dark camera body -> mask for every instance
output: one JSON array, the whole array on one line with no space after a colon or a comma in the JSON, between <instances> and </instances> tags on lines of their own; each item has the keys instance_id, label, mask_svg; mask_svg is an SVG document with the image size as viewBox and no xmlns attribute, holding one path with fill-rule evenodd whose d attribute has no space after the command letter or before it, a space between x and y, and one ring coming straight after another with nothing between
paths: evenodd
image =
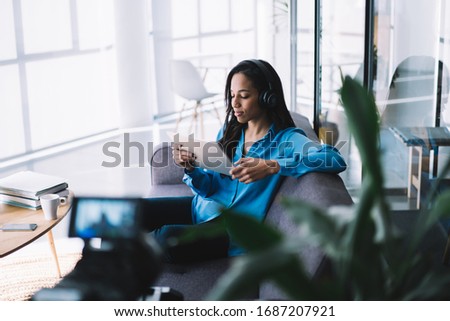
<instances>
[{"instance_id":1,"label":"dark camera body","mask_svg":"<svg viewBox=\"0 0 450 321\"><path fill-rule=\"evenodd\" d=\"M147 294L159 273L161 268L159 257L149 245L139 242L128 241L123 244L108 244L106 249L93 248L87 243L83 250L82 257L73 270L67 275L53 288L40 290L33 296L33 300L58 300L81 301L105 300L110 301L118 300L122 301L137 300Z\"/></svg>"},{"instance_id":2,"label":"dark camera body","mask_svg":"<svg viewBox=\"0 0 450 321\"><path fill-rule=\"evenodd\" d=\"M80 259L73 270L67 275L53 288L45 288L35 293L31 300L67 300L71 301L92 300L119 300L123 301L138 300L150 296L153 300L156 294L161 298L163 294L168 295L166 290L152 288L152 284L158 276L162 268L160 248L150 234L141 227L140 199L96 198L76 198L74 201L69 231L69 236L83 238L85 245ZM91 238L101 238L101 247L96 247L91 246Z\"/></svg>"}]
</instances>

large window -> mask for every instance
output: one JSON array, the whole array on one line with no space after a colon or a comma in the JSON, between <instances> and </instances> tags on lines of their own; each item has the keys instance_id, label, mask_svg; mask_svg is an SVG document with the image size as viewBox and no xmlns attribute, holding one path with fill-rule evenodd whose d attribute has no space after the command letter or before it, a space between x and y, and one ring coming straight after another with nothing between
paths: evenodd
<instances>
[{"instance_id":1,"label":"large window","mask_svg":"<svg viewBox=\"0 0 450 321\"><path fill-rule=\"evenodd\" d=\"M359 189L361 178L361 163L358 151L349 132L345 113L340 102L339 90L342 85L341 74L352 77L362 83L363 79L365 24L365 0L343 0L339 1L327 0L322 0L322 7L321 11L322 21L321 72L321 107L319 119L319 138L328 143L337 147L348 163L348 169L342 175L346 182L349 189Z\"/></svg>"},{"instance_id":2,"label":"large window","mask_svg":"<svg viewBox=\"0 0 450 321\"><path fill-rule=\"evenodd\" d=\"M193 62L202 72L205 77L205 84L210 91L222 92L227 71L241 59L256 56L256 24L257 8L255 0L172 0L171 10L173 59L187 59Z\"/></svg>"},{"instance_id":3,"label":"large window","mask_svg":"<svg viewBox=\"0 0 450 321\"><path fill-rule=\"evenodd\" d=\"M228 70L241 59L258 56L258 45L262 42L258 38L259 23L258 18L260 3L262 7L270 6L270 1L240 0L147 0L151 10L150 41L153 52L155 64L155 83L157 94L157 100L155 114L157 118L173 115L184 106L186 101L174 93L172 74L172 60L188 60L197 68L200 73L206 88L210 92L222 93L226 76ZM260 37L264 39L270 38L270 34L265 33Z\"/></svg>"},{"instance_id":4,"label":"large window","mask_svg":"<svg viewBox=\"0 0 450 321\"><path fill-rule=\"evenodd\" d=\"M344 0L340 1L326 0L302 0L297 2L297 20L296 95L296 110L309 118L314 125L319 137L323 142L336 146L340 151L348 163L349 169L342 174L347 187L351 189L358 189L361 181L361 165L358 152L348 131L345 113L339 101L339 90L342 84L341 79L341 74L350 76L363 82L364 46L364 30L365 0Z\"/></svg>"},{"instance_id":5,"label":"large window","mask_svg":"<svg viewBox=\"0 0 450 321\"><path fill-rule=\"evenodd\" d=\"M447 107L450 88L450 38L449 34L450 4L448 0L351 0L347 1L315 0L290 1L296 5L297 39L296 60L296 109L310 118L321 140L338 147L348 162L350 168L342 174L348 188L357 188L362 180L360 159L348 131L344 112L339 103L338 91L341 85L340 74L349 75L363 82L373 90L380 117L380 144L386 189L391 193L406 192L411 178L409 167L419 160L410 154L411 150L394 133L397 127L417 127L424 131L429 127L449 127L450 113ZM434 179L436 159L439 166L437 174L450 156L450 147L441 147L437 158L435 150L427 151L422 157L424 169L422 175ZM373 39L369 39L371 35L368 17L373 18ZM363 71L372 71L373 79L368 79ZM372 60L372 69L364 64Z\"/></svg>"},{"instance_id":6,"label":"large window","mask_svg":"<svg viewBox=\"0 0 450 321\"><path fill-rule=\"evenodd\" d=\"M115 63L113 45L114 34L113 29L114 23L113 0L1 0L0 5L0 101L1 108L0 129L0 160L9 158L108 130L117 127L117 101L115 93Z\"/></svg>"},{"instance_id":7,"label":"large window","mask_svg":"<svg viewBox=\"0 0 450 321\"><path fill-rule=\"evenodd\" d=\"M448 1L430 0L377 0L375 8L375 40L377 68L374 90L381 119L382 130L380 139L384 162L391 165L385 167L386 188L404 190L409 186L410 174L407 166L417 161L410 153L410 148L394 135L392 129L406 127L416 127L420 128L446 126L447 113L446 108L448 93L448 70L449 66L448 53L448 24L449 12ZM439 149L439 158L448 158L444 149ZM432 161L429 169L424 162L424 172L431 173L432 167ZM429 156L434 156L432 151Z\"/></svg>"},{"instance_id":8,"label":"large window","mask_svg":"<svg viewBox=\"0 0 450 321\"><path fill-rule=\"evenodd\" d=\"M450 108L449 104L450 86L450 1L441 1L441 10L439 32L439 54L438 52L440 64L437 65L438 77L437 81L438 87L437 107L440 111L439 124L440 126L450 128ZM440 169L450 157L450 147L442 147L440 151L441 157L438 164ZM437 170L440 174L441 169Z\"/></svg>"}]
</instances>

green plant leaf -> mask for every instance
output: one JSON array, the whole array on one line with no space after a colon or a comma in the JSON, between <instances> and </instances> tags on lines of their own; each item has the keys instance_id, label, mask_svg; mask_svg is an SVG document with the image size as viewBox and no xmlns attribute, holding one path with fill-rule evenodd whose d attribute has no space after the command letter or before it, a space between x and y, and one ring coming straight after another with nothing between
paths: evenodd
<instances>
[{"instance_id":1,"label":"green plant leaf","mask_svg":"<svg viewBox=\"0 0 450 321\"><path fill-rule=\"evenodd\" d=\"M274 228L266 224L260 222L251 216L245 215L230 211L223 211L222 217L226 228L232 240L249 251L253 251L264 250L282 241L283 235Z\"/></svg>"},{"instance_id":2,"label":"green plant leaf","mask_svg":"<svg viewBox=\"0 0 450 321\"><path fill-rule=\"evenodd\" d=\"M350 252L356 257L365 259L371 266L374 283L384 283L382 256L375 254L380 251L377 243L382 242L392 243L394 236L393 226L389 216L389 208L383 194L383 177L380 159L379 142L379 117L374 98L363 86L350 77L346 75L341 91L341 98L349 123L349 128L354 137L357 146L360 153L363 166L363 182L359 201L355 208L355 221L351 224L345 237L345 242ZM349 262L349 265L344 265L342 271L345 278L360 277L355 274L359 263ZM392 255L391 250L387 247L380 247L385 249L388 256ZM372 210L378 205L379 211ZM368 256L367 252L373 254Z\"/></svg>"},{"instance_id":3,"label":"green plant leaf","mask_svg":"<svg viewBox=\"0 0 450 321\"><path fill-rule=\"evenodd\" d=\"M321 297L317 290L313 285L311 278L305 273L301 266L295 253L293 253L289 246L283 243L281 243L264 251L255 252L236 258L234 262L230 268L219 280L216 287L207 295L206 300L234 300L243 298L249 289L255 289L263 280L273 280L284 290L289 297L298 300L319 300Z\"/></svg>"},{"instance_id":4,"label":"green plant leaf","mask_svg":"<svg viewBox=\"0 0 450 321\"><path fill-rule=\"evenodd\" d=\"M447 273L438 273L437 274L435 270L434 273L430 273L424 274L422 278L413 290L405 291L403 299L406 300L450 300L450 292L447 290L450 285L450 275L448 275L448 271L444 271Z\"/></svg>"},{"instance_id":5,"label":"green plant leaf","mask_svg":"<svg viewBox=\"0 0 450 321\"><path fill-rule=\"evenodd\" d=\"M412 235L412 240L411 240L409 249L411 252L416 250L423 238L427 232L434 224L438 223L440 219L446 219L450 218L450 190L446 190L441 194L437 196L434 203L432 207L429 211L425 213L421 212L414 229L411 231Z\"/></svg>"},{"instance_id":6,"label":"green plant leaf","mask_svg":"<svg viewBox=\"0 0 450 321\"><path fill-rule=\"evenodd\" d=\"M379 117L373 95L369 93L360 83L346 75L341 90L341 98L349 123L349 128L354 137L357 146L361 156L361 161L363 165L363 184L361 192L361 198L357 210L357 222L354 228L355 230L351 237L358 239L357 231L363 229L363 226L368 220L367 214L377 201L379 202L381 219L382 225L385 225L385 233L387 237L391 237L391 232L389 228L388 207L383 196L383 174L380 160L379 139Z\"/></svg>"},{"instance_id":7,"label":"green plant leaf","mask_svg":"<svg viewBox=\"0 0 450 321\"><path fill-rule=\"evenodd\" d=\"M329 255L336 257L342 255L341 237L344 232L345 225L339 222L323 210L306 202L290 198L282 198L281 203L298 225L304 227L303 232L307 234L303 237L306 238L312 243L319 245Z\"/></svg>"},{"instance_id":8,"label":"green plant leaf","mask_svg":"<svg viewBox=\"0 0 450 321\"><path fill-rule=\"evenodd\" d=\"M280 242L283 238L282 234L274 228L266 224L260 222L250 216L226 210L213 222L208 224L193 225L185 230L185 232L174 240L172 245L176 245L176 243L184 243L189 242L203 238L210 238L222 235L228 233L233 241L247 250L252 251L263 250Z\"/></svg>"},{"instance_id":9,"label":"green plant leaf","mask_svg":"<svg viewBox=\"0 0 450 321\"><path fill-rule=\"evenodd\" d=\"M199 239L200 238L213 238L227 233L225 224L222 218L220 217L216 219L215 218L215 222L211 222L207 224L201 224L189 226L186 228L184 232L175 239L171 241L171 245L175 245L179 243L188 243Z\"/></svg>"},{"instance_id":10,"label":"green plant leaf","mask_svg":"<svg viewBox=\"0 0 450 321\"><path fill-rule=\"evenodd\" d=\"M319 245L329 257L333 258L336 270L341 278L341 286L344 287L344 284L350 284L353 292L356 296L375 299L383 296L384 290L383 286L384 282L382 260L379 254L379 245L375 243L375 239L374 235L375 231L374 223L370 218L370 207L366 216L369 218L365 224L358 239L349 239L349 227L355 226L353 207L340 208L340 211L328 209L328 212L311 205L305 202L287 198L283 198L282 203L284 206L293 217L296 223L307 228L302 231L306 233L304 238ZM370 276L367 275L367 265L370 265L371 271Z\"/></svg>"},{"instance_id":11,"label":"green plant leaf","mask_svg":"<svg viewBox=\"0 0 450 321\"><path fill-rule=\"evenodd\" d=\"M361 156L361 160L364 170L364 174L370 175L374 178L374 183L381 191L382 185L382 174L379 159L379 119L375 102L373 95L369 94L365 88L360 85L357 81L346 75L341 91L341 97L347 117L349 121L349 128L354 137L357 146Z\"/></svg>"}]
</instances>

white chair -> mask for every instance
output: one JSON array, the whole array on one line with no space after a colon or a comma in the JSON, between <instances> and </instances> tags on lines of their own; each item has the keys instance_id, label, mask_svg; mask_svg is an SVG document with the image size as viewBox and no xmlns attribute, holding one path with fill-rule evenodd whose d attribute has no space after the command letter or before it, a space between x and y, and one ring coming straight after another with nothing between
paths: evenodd
<instances>
[{"instance_id":1,"label":"white chair","mask_svg":"<svg viewBox=\"0 0 450 321\"><path fill-rule=\"evenodd\" d=\"M197 124L197 118L200 118L200 123L201 135L204 136L202 108L207 105L212 105L218 119L221 123L221 119L217 108L215 104L219 98L219 93L208 92L205 86L202 78L199 72L191 62L184 60L172 60L172 83L174 92L178 95L186 100L186 101L183 105L178 117L176 125L176 131L178 131L179 124L183 116L183 114L190 102L194 102L192 117L189 129L191 131L193 124ZM213 101L212 97L217 97L217 99Z\"/></svg>"}]
</instances>

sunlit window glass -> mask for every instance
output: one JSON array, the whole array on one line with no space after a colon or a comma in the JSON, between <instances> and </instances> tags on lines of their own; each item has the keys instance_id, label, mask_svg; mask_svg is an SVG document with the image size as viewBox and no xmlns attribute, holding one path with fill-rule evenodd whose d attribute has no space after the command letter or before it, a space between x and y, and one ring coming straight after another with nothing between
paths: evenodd
<instances>
[{"instance_id":1,"label":"sunlit window glass","mask_svg":"<svg viewBox=\"0 0 450 321\"><path fill-rule=\"evenodd\" d=\"M302 0L298 2L297 9L297 82L297 95L296 99L297 105L292 107L310 119L313 119L314 111L314 28L314 22L315 14L314 1L308 0Z\"/></svg>"},{"instance_id":2,"label":"sunlit window glass","mask_svg":"<svg viewBox=\"0 0 450 321\"><path fill-rule=\"evenodd\" d=\"M12 59L16 58L16 46L14 26L14 22L12 1L8 0L0 1L0 60Z\"/></svg>"},{"instance_id":3,"label":"sunlit window glass","mask_svg":"<svg viewBox=\"0 0 450 321\"><path fill-rule=\"evenodd\" d=\"M187 56L194 56L198 54L199 50L199 40L195 38L194 39L180 40L177 41L173 43L173 53L174 59L181 59Z\"/></svg>"},{"instance_id":4,"label":"sunlit window glass","mask_svg":"<svg viewBox=\"0 0 450 321\"><path fill-rule=\"evenodd\" d=\"M358 151L348 129L347 119L340 101L339 89L342 85L342 75L349 76L362 83L363 79L365 26L365 0L343 0L339 1L329 0L324 0L322 4L321 17L322 21L321 62L321 113L319 117L320 126L319 131L319 139L326 143L338 147L348 165L348 169L342 176L349 188L358 189L361 181L361 164Z\"/></svg>"},{"instance_id":5,"label":"sunlit window glass","mask_svg":"<svg viewBox=\"0 0 450 321\"><path fill-rule=\"evenodd\" d=\"M78 33L80 49L88 49L102 47L113 44L114 32L114 16L113 1L107 0L78 0L77 3L78 27Z\"/></svg>"},{"instance_id":6,"label":"sunlit window glass","mask_svg":"<svg viewBox=\"0 0 450 321\"><path fill-rule=\"evenodd\" d=\"M19 76L17 65L0 67L0 108L1 112L0 123L0 159L13 156L25 152L25 148L22 113Z\"/></svg>"},{"instance_id":7,"label":"sunlit window glass","mask_svg":"<svg viewBox=\"0 0 450 321\"><path fill-rule=\"evenodd\" d=\"M70 140L104 130L110 129L116 125L115 91L110 80L113 78L108 66L111 58L107 59L104 55L94 54L35 62L27 64L27 70L29 82L29 99L32 145L34 149L40 148Z\"/></svg>"},{"instance_id":8,"label":"sunlit window glass","mask_svg":"<svg viewBox=\"0 0 450 321\"><path fill-rule=\"evenodd\" d=\"M70 0L21 0L22 10L22 15L25 53L37 53L68 49L72 48L70 4Z\"/></svg>"},{"instance_id":9,"label":"sunlit window glass","mask_svg":"<svg viewBox=\"0 0 450 321\"><path fill-rule=\"evenodd\" d=\"M194 36L198 34L199 31L198 26L198 11L197 0L173 0L172 3L172 35L174 38L190 36Z\"/></svg>"},{"instance_id":10,"label":"sunlit window glass","mask_svg":"<svg viewBox=\"0 0 450 321\"><path fill-rule=\"evenodd\" d=\"M207 0L201 0L201 32L203 33L219 31L229 30L230 27L229 22L229 0L217 0L213 1Z\"/></svg>"},{"instance_id":11,"label":"sunlit window glass","mask_svg":"<svg viewBox=\"0 0 450 321\"><path fill-rule=\"evenodd\" d=\"M256 7L253 0L232 0L231 3L231 17L232 29L236 31L253 28L255 19L255 17L253 14L249 14L249 12L254 12Z\"/></svg>"}]
</instances>

